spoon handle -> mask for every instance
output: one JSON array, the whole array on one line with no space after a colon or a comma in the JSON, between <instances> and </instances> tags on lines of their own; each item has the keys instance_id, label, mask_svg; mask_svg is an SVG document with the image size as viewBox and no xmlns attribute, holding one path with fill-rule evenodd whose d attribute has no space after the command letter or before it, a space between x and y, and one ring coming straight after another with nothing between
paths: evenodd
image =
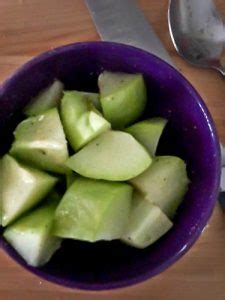
<instances>
[{"instance_id":1,"label":"spoon handle","mask_svg":"<svg viewBox=\"0 0 225 300\"><path fill-rule=\"evenodd\" d=\"M221 156L221 160L222 166L224 166L225 168L225 148L220 142Z\"/></svg>"},{"instance_id":2,"label":"spoon handle","mask_svg":"<svg viewBox=\"0 0 225 300\"><path fill-rule=\"evenodd\" d=\"M221 67L216 68L224 77L225 75L225 67L219 66Z\"/></svg>"}]
</instances>

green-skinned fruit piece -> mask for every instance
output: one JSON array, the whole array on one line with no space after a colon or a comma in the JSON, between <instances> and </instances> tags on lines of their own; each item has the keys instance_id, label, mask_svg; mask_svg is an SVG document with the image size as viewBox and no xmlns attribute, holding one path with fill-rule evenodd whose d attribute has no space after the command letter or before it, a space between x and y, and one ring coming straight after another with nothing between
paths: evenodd
<instances>
[{"instance_id":1,"label":"green-skinned fruit piece","mask_svg":"<svg viewBox=\"0 0 225 300\"><path fill-rule=\"evenodd\" d=\"M130 133L133 136L147 149L152 156L154 156L156 151L159 140L162 133L167 123L167 120L162 118L153 118L151 119L145 120L137 123L127 128L126 127L126 132Z\"/></svg>"},{"instance_id":2,"label":"green-skinned fruit piece","mask_svg":"<svg viewBox=\"0 0 225 300\"><path fill-rule=\"evenodd\" d=\"M40 92L36 97L32 99L30 103L26 106L24 110L24 114L27 116L32 116L39 115L52 108L58 106L63 94L63 83L58 80L55 80L52 84L45 89Z\"/></svg>"},{"instance_id":3,"label":"green-skinned fruit piece","mask_svg":"<svg viewBox=\"0 0 225 300\"><path fill-rule=\"evenodd\" d=\"M66 174L66 184L67 188L69 188L77 177L79 176L74 172L70 170L68 170Z\"/></svg>"},{"instance_id":4,"label":"green-skinned fruit piece","mask_svg":"<svg viewBox=\"0 0 225 300\"><path fill-rule=\"evenodd\" d=\"M123 128L133 122L140 117L144 110L146 105L147 99L147 94L143 76L140 74L113 73L105 71L99 77L98 83L100 91L100 98L103 114L107 120L111 123L113 128Z\"/></svg>"},{"instance_id":5,"label":"green-skinned fruit piece","mask_svg":"<svg viewBox=\"0 0 225 300\"><path fill-rule=\"evenodd\" d=\"M101 112L102 108L101 110L100 95L97 93L83 92L79 92L89 101L91 101L94 106L97 110Z\"/></svg>"},{"instance_id":6,"label":"green-skinned fruit piece","mask_svg":"<svg viewBox=\"0 0 225 300\"><path fill-rule=\"evenodd\" d=\"M66 168L64 163L68 158L68 154L67 143L63 129L57 109L54 108L38 116L31 117L21 122L17 127L14 133L15 139L10 150L10 154L26 163L43 170L59 173L65 173L67 168Z\"/></svg>"},{"instance_id":7,"label":"green-skinned fruit piece","mask_svg":"<svg viewBox=\"0 0 225 300\"><path fill-rule=\"evenodd\" d=\"M60 237L82 240L92 242L100 240L111 240L120 238L123 233L128 221L132 196L132 187L128 184L124 183L100 181L82 178L77 178L67 191L59 205L56 211L53 227L53 233Z\"/></svg>"},{"instance_id":8,"label":"green-skinned fruit piece","mask_svg":"<svg viewBox=\"0 0 225 300\"><path fill-rule=\"evenodd\" d=\"M62 240L59 238L51 235L51 228L55 210L57 205L57 201L50 201L42 207L30 212L21 218L11 225L4 231L3 236L7 241L23 258L27 263L29 265L36 267L42 266L47 263L55 252L60 246Z\"/></svg>"},{"instance_id":9,"label":"green-skinned fruit piece","mask_svg":"<svg viewBox=\"0 0 225 300\"><path fill-rule=\"evenodd\" d=\"M67 161L66 165L77 173L83 176L95 179L99 179L115 181L123 181L131 179L146 170L150 165L152 160L146 149L135 140L130 134L120 131L108 131L92 141Z\"/></svg>"},{"instance_id":10,"label":"green-skinned fruit piece","mask_svg":"<svg viewBox=\"0 0 225 300\"><path fill-rule=\"evenodd\" d=\"M85 145L90 141L102 133L110 129L111 126L109 122L103 118L103 116L99 113L90 100L88 100L84 93L79 92L75 91L64 92L63 98L61 102L61 115L63 124L67 138L72 148L76 151Z\"/></svg>"},{"instance_id":11,"label":"green-skinned fruit piece","mask_svg":"<svg viewBox=\"0 0 225 300\"><path fill-rule=\"evenodd\" d=\"M41 201L52 189L56 183L58 179L48 174L43 172L23 165L17 162L15 159L8 155L5 155L2 160L1 177L1 195L2 217L2 225L6 226Z\"/></svg>"},{"instance_id":12,"label":"green-skinned fruit piece","mask_svg":"<svg viewBox=\"0 0 225 300\"><path fill-rule=\"evenodd\" d=\"M147 247L152 244L165 234L172 226L173 224L168 218L162 211L159 207L153 205L146 200L144 198L141 194L135 192L133 197L131 211L127 227L123 236L121 239L122 241L131 246L138 248L143 248Z\"/></svg>"},{"instance_id":13,"label":"green-skinned fruit piece","mask_svg":"<svg viewBox=\"0 0 225 300\"><path fill-rule=\"evenodd\" d=\"M161 208L164 213L170 218L173 217L185 194L187 192L189 180L187 174L186 170L186 166L183 160L177 157L173 156L159 156L154 159L152 165L143 173L137 177L131 180L131 183L139 190L144 194L146 199L151 203Z\"/></svg>"}]
</instances>

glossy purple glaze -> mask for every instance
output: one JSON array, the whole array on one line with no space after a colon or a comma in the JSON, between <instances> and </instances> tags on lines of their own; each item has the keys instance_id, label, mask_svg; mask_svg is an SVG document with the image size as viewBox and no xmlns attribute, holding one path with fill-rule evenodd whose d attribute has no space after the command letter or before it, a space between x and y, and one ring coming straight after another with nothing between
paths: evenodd
<instances>
[{"instance_id":1,"label":"glossy purple glaze","mask_svg":"<svg viewBox=\"0 0 225 300\"><path fill-rule=\"evenodd\" d=\"M5 151L10 143L13 128L20 118L21 108L39 91L50 83L55 78L62 80L68 89L77 89L95 91L97 87L97 76L103 70L119 71L143 74L148 88L149 103L146 115L152 116L161 116L169 119L169 127L161 142L160 153L178 154L187 161L189 175L191 182L188 193L174 220L175 224L172 230L154 245L143 250L139 250L123 245L119 242L103 242L92 244L65 240L62 247L47 265L40 269L30 268L2 238L1 247L20 264L32 272L43 278L65 286L90 290L96 290L116 288L137 283L160 273L181 257L193 244L202 232L212 212L218 194L220 171L220 154L218 140L214 124L210 115L204 103L194 89L181 74L164 62L149 53L132 47L119 44L103 42L91 42L89 43L82 43L61 47L38 56L26 64L4 83L0 90L0 123L1 151ZM166 142L170 138L170 143Z\"/></svg>"}]
</instances>

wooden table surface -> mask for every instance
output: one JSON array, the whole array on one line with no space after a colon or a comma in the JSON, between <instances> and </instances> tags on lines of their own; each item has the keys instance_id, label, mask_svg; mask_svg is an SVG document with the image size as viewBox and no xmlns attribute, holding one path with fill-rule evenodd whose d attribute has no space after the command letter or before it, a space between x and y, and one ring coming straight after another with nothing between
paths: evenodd
<instances>
[{"instance_id":1,"label":"wooden table surface","mask_svg":"<svg viewBox=\"0 0 225 300\"><path fill-rule=\"evenodd\" d=\"M177 299L190 300L225 300L225 215L217 205L207 228L192 249L178 262L163 273L150 280L132 287L106 292L86 292L64 288L44 281L29 273L19 266L0 250L0 300L15 299L49 300L54 299L89 299L93 300L106 299L133 299L172 300ZM32 57L42 52L61 45L81 41L100 40L83 0L0 0L0 83L17 68ZM169 35L166 19L168 0L140 0L139 5L153 26L180 70L185 76L197 89L207 104L215 120L221 140L225 143L225 80L217 72L192 67L179 58L172 45ZM225 0L217 0L218 6L225 15Z\"/></svg>"}]
</instances>

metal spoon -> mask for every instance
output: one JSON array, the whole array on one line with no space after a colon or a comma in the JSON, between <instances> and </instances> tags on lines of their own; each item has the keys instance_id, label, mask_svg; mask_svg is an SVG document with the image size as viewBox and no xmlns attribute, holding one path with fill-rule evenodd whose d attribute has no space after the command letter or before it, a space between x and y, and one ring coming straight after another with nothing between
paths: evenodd
<instances>
[{"instance_id":1,"label":"metal spoon","mask_svg":"<svg viewBox=\"0 0 225 300\"><path fill-rule=\"evenodd\" d=\"M225 76L225 27L221 16L215 6L213 0L170 0L168 14L169 28L172 40L176 49L181 56L190 63L200 67L211 68L218 70Z\"/></svg>"},{"instance_id":2,"label":"metal spoon","mask_svg":"<svg viewBox=\"0 0 225 300\"><path fill-rule=\"evenodd\" d=\"M202 67L215 69L222 73L225 77L225 27L222 19L214 4L213 0L170 0L169 5L168 18L170 34L174 45L179 54L187 61L192 64ZM221 183L221 191L219 197L219 201L225 212L225 149L221 144L221 151L222 157L221 162L222 166Z\"/></svg>"}]
</instances>

